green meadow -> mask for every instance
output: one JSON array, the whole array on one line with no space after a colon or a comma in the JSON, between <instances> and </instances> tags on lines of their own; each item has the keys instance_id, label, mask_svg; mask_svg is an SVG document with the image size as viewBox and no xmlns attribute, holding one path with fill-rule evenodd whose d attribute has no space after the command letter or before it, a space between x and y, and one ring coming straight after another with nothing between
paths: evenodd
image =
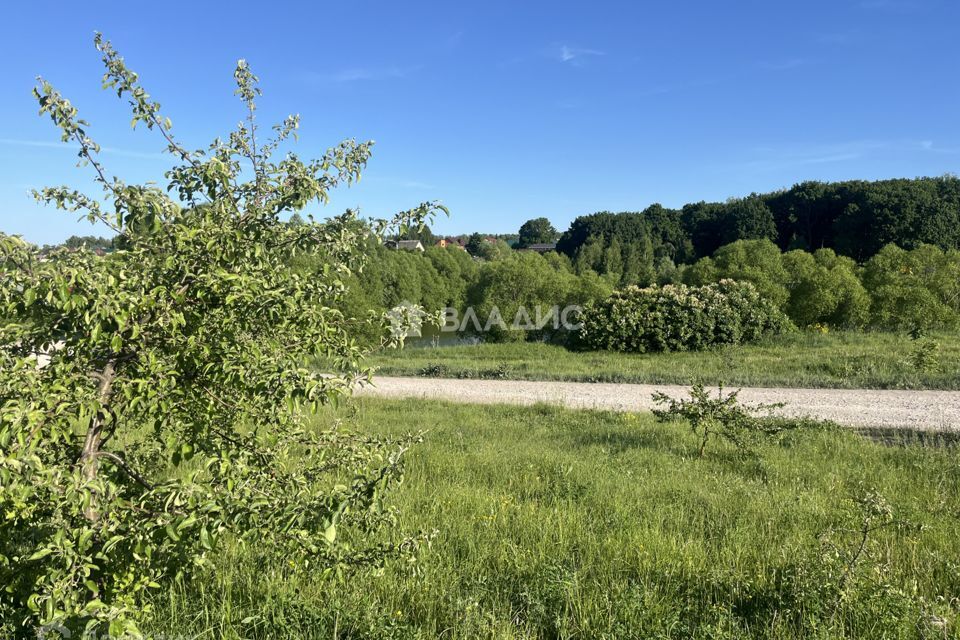
<instances>
[{"instance_id":1,"label":"green meadow","mask_svg":"<svg viewBox=\"0 0 960 640\"><path fill-rule=\"evenodd\" d=\"M409 560L388 562L384 569L325 576L252 546L226 545L204 576L155 592L152 632L190 638L814 638L944 637L954 632L960 605L960 462L951 442L903 436L883 444L831 425L801 425L745 453L719 440L711 442L702 460L696 456L698 442L685 423L658 423L651 415L577 411L551 407L465 406L429 401L363 399L341 412L348 425L369 434L391 436L425 429L424 441L407 452L405 480L388 501L400 511L396 535L435 531L430 543ZM327 412L317 422L326 425L334 414Z\"/></svg>"},{"instance_id":2,"label":"green meadow","mask_svg":"<svg viewBox=\"0 0 960 640\"><path fill-rule=\"evenodd\" d=\"M960 389L960 335L955 332L934 333L922 342L903 334L884 332L796 332L767 338L758 344L728 346L707 351L636 354L613 352L578 352L543 343L487 343L457 346L414 346L377 353L369 362L383 375L483 378L684 384L697 380L709 384L744 386L919 389Z\"/></svg>"}]
</instances>

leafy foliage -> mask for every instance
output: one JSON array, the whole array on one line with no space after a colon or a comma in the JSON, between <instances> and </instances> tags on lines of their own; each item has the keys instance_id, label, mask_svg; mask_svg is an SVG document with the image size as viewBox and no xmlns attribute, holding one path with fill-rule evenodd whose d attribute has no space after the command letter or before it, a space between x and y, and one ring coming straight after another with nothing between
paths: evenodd
<instances>
[{"instance_id":1,"label":"leafy foliage","mask_svg":"<svg viewBox=\"0 0 960 640\"><path fill-rule=\"evenodd\" d=\"M467 244L475 260L461 249L432 247L423 254L378 251L356 291L354 310L389 307L404 299L434 309L447 305L464 313L466 305L517 309L519 304L549 306L571 302L579 304L605 296L604 290L683 283L694 286L711 285L727 279L752 284L762 297L788 316L795 325L819 331L871 328L901 330L918 327L953 329L960 320L960 253L925 244L908 251L891 245L862 265L832 249L782 251L769 237L735 241L718 247L713 255L688 264L674 262L690 255L676 213L654 204L639 215L601 213L576 219L559 243L560 248L574 253L550 252L540 257L518 258L503 242L475 233ZM734 210L766 211L758 195L728 205ZM525 335L497 331L483 336L488 341L520 339ZM512 285L499 287L491 278L499 271ZM580 290L584 295L566 296L570 289ZM711 207L697 205L703 215Z\"/></svg>"},{"instance_id":2,"label":"leafy foliage","mask_svg":"<svg viewBox=\"0 0 960 640\"><path fill-rule=\"evenodd\" d=\"M74 235L65 240L62 246L71 249L77 249L83 247L93 250L99 249L105 251L109 251L114 248L114 244L112 240L97 236L78 236Z\"/></svg>"},{"instance_id":3,"label":"leafy foliage","mask_svg":"<svg viewBox=\"0 0 960 640\"><path fill-rule=\"evenodd\" d=\"M431 247L437 242L437 238L432 232L428 225L410 226L403 235L398 235L396 239L409 240L418 240L422 243L424 247Z\"/></svg>"},{"instance_id":4,"label":"leafy foliage","mask_svg":"<svg viewBox=\"0 0 960 640\"><path fill-rule=\"evenodd\" d=\"M564 271L556 271L542 255L530 252L520 252L502 260L485 263L479 268L476 279L467 292L467 304L473 308L483 328L490 320L492 314L500 314L508 328L520 315L522 323L527 324L527 318L535 325L539 325L537 311L541 311L539 319L546 319L555 307L557 319L567 305L582 305L609 295L612 289L596 275L580 277ZM553 321L544 325L543 330L502 330L493 324L483 338L495 341L507 341L540 338L557 337L552 330Z\"/></svg>"},{"instance_id":5,"label":"leafy foliage","mask_svg":"<svg viewBox=\"0 0 960 640\"><path fill-rule=\"evenodd\" d=\"M893 245L888 245L866 263L863 270L863 282L872 299L871 312L871 323L877 326L905 330L911 330L916 328L955 327L960 323L960 250L943 251L932 245L924 245L908 251Z\"/></svg>"},{"instance_id":6,"label":"leafy foliage","mask_svg":"<svg viewBox=\"0 0 960 640\"><path fill-rule=\"evenodd\" d=\"M950 175L936 178L898 179L877 181L803 182L786 190L731 199L725 202L698 202L684 205L681 210L666 209L655 203L642 212L600 213L577 218L559 240L558 249L573 257L593 237L599 237L605 245L615 235L626 245L648 235L658 256L666 255L679 264L711 255L722 246L740 240L769 239L783 250L828 248L861 262L868 259L890 242L910 250L929 243L943 249L960 249L960 178Z\"/></svg>"},{"instance_id":7,"label":"leafy foliage","mask_svg":"<svg viewBox=\"0 0 960 640\"><path fill-rule=\"evenodd\" d=\"M910 597L903 588L892 584L891 569L884 546L877 538L884 529L909 530L910 523L898 517L889 501L876 490L861 486L847 500L847 512L843 525L829 528L820 534L819 539L822 547L820 563L814 567L819 597L824 601L832 622L842 607L859 591L866 591L873 600L885 603L883 614L903 614L897 609L908 608ZM888 611L893 604L893 612Z\"/></svg>"},{"instance_id":8,"label":"leafy foliage","mask_svg":"<svg viewBox=\"0 0 960 640\"><path fill-rule=\"evenodd\" d=\"M787 274L782 263L780 251L775 244L768 240L740 240L723 246L715 252L712 258L704 258L697 262L684 276L684 283L696 285L704 285L724 279L729 279L751 283L762 296L780 308L784 306L789 296L786 286Z\"/></svg>"},{"instance_id":9,"label":"leafy foliage","mask_svg":"<svg viewBox=\"0 0 960 640\"><path fill-rule=\"evenodd\" d=\"M914 369L922 373L928 373L937 369L940 364L940 344L933 340L926 338L921 338L916 341L916 347L910 352L909 362Z\"/></svg>"},{"instance_id":10,"label":"leafy foliage","mask_svg":"<svg viewBox=\"0 0 960 640\"><path fill-rule=\"evenodd\" d=\"M741 240L762 239L777 240L777 230L773 213L761 195L754 194L747 198L732 199L725 203L711 203L701 202L684 206L682 213L683 222L696 254L700 256L710 255L722 246Z\"/></svg>"},{"instance_id":11,"label":"leafy foliage","mask_svg":"<svg viewBox=\"0 0 960 640\"><path fill-rule=\"evenodd\" d=\"M577 343L584 348L644 353L648 352L701 350L715 345L752 342L767 334L778 333L791 329L791 323L774 305L762 297L751 284L722 279L719 283L696 287L681 285L642 288L632 287L616 292L601 302L588 305L584 310L582 327L577 336Z\"/></svg>"},{"instance_id":12,"label":"leafy foliage","mask_svg":"<svg viewBox=\"0 0 960 640\"><path fill-rule=\"evenodd\" d=\"M362 264L372 230L351 211L322 224L287 225L280 217L326 199L331 189L358 180L373 143L342 142L317 160L303 161L291 152L278 161L272 157L300 126L298 116L289 116L263 141L256 120L257 79L242 59L235 68L236 92L247 108L247 118L227 137L198 152L186 149L173 137L172 126L112 46L96 35L105 68L104 85L130 104L133 122L161 135L176 163L166 174L166 186L128 184L108 173L75 107L42 78L35 92L41 111L60 129L63 140L79 147L80 164L91 166L104 193L99 199L62 186L37 191L37 199L107 225L119 237L118 250L101 257L87 250L59 251L44 257L17 237L0 236L0 507L0 627L6 635L31 635L35 625L127 633L145 616L144 593L171 576L211 565L211 552L224 537L260 547L318 574L380 562L393 550L412 546L415 539L368 545L366 533L396 521L382 502L382 491L400 476L400 456L414 437L388 440L305 426L301 409L335 403L370 375L359 363L363 355L337 306L345 293L345 282ZM434 214L439 205L426 203L395 218L401 232ZM291 265L303 254L321 261L323 269L307 278ZM326 375L307 368L307 357L322 357L335 365ZM375 222L377 234L389 224Z\"/></svg>"},{"instance_id":13,"label":"leafy foliage","mask_svg":"<svg viewBox=\"0 0 960 640\"><path fill-rule=\"evenodd\" d=\"M652 399L665 409L656 409L652 412L661 421L686 420L699 441L698 457L703 457L707 444L713 436L720 436L733 444L742 452L750 452L753 445L759 438L779 433L782 429L777 423L758 419L757 413L782 407L782 404L776 404L748 407L738 402L738 390L724 395L723 386L719 387L715 398L705 389L702 383L697 383L690 389L690 399L675 399L661 392L655 393Z\"/></svg>"},{"instance_id":14,"label":"leafy foliage","mask_svg":"<svg viewBox=\"0 0 960 640\"><path fill-rule=\"evenodd\" d=\"M851 328L861 328L869 321L870 297L857 276L857 267L852 259L836 255L831 249L819 249L813 254L798 250L787 252L782 257L787 276L786 286L790 294L785 306L786 312L798 326L816 325Z\"/></svg>"},{"instance_id":15,"label":"leafy foliage","mask_svg":"<svg viewBox=\"0 0 960 640\"><path fill-rule=\"evenodd\" d=\"M543 217L539 217L525 222L519 229L518 244L518 248L525 248L533 244L542 243L551 243L556 241L559 234L547 218Z\"/></svg>"},{"instance_id":16,"label":"leafy foliage","mask_svg":"<svg viewBox=\"0 0 960 640\"><path fill-rule=\"evenodd\" d=\"M608 265L603 266L605 253L612 244L617 244L625 262L622 275L625 284L650 284L643 277L651 271L654 259L663 255L681 263L692 257L692 247L682 226L679 212L654 204L642 212L625 212L621 213L601 212L576 218L567 231L563 233L557 243L557 250L598 273L613 272ZM636 263L631 265L626 256L627 252L635 254L633 259Z\"/></svg>"},{"instance_id":17,"label":"leafy foliage","mask_svg":"<svg viewBox=\"0 0 960 640\"><path fill-rule=\"evenodd\" d=\"M797 249L783 254L768 240L756 241L739 241L720 248L712 258L704 258L683 271L684 283L702 285L728 278L751 283L767 298L784 310L796 324L802 326L819 325L846 328L869 326L882 329L909 330L916 328L954 328L960 320L960 252L953 250L944 251L932 245L922 245L909 251L890 244L860 267L852 259L838 255L830 249L821 249L811 254Z\"/></svg>"}]
</instances>

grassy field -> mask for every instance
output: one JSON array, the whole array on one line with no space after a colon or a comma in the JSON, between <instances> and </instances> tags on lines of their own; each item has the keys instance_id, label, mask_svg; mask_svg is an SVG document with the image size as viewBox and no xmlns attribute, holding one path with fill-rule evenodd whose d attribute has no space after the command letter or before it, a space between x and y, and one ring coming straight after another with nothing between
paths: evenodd
<instances>
[{"instance_id":1,"label":"grassy field","mask_svg":"<svg viewBox=\"0 0 960 640\"><path fill-rule=\"evenodd\" d=\"M391 498L402 514L400 531L439 530L431 546L413 562L392 562L381 575L362 573L336 581L284 563L264 561L256 549L227 548L210 574L157 596L154 632L189 638L802 638L957 637L960 586L960 466L955 448L910 444L884 445L830 427L793 431L746 457L721 442L710 444L703 460L696 457L697 442L685 424L658 424L652 416L566 410L552 407L460 406L436 402L363 399L351 418L358 429L382 435L428 429L425 442L409 452L406 481Z\"/></svg>"},{"instance_id":2,"label":"grassy field","mask_svg":"<svg viewBox=\"0 0 960 640\"><path fill-rule=\"evenodd\" d=\"M730 347L704 352L657 354L626 354L610 352L573 352L557 346L534 343L497 344L445 347L408 347L401 351L387 351L376 355L370 363L378 367L382 375L425 375L442 377L491 378L501 377L514 379L688 384L698 379L708 384L722 383L734 386L766 386L860 388L960 389L960 335L944 333L932 335L928 340L937 344L926 361L917 361L921 343L899 334L841 332L826 334L798 333L776 337L760 344Z\"/></svg>"}]
</instances>

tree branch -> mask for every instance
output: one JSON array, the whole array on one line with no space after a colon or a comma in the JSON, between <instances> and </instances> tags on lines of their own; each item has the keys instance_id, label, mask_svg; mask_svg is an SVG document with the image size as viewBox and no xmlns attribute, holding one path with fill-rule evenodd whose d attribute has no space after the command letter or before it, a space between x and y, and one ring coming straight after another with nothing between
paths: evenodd
<instances>
[{"instance_id":1,"label":"tree branch","mask_svg":"<svg viewBox=\"0 0 960 640\"><path fill-rule=\"evenodd\" d=\"M102 440L103 420L103 414L102 409L91 420L86 436L82 452L78 462L82 465L84 478L89 482L96 479L98 466L97 459ZM112 391L112 385L115 375L115 366L114 361L110 359L102 371L98 373L100 380L98 391L99 402L102 408L108 404ZM85 511L85 517L93 523L99 518L93 500L90 505Z\"/></svg>"},{"instance_id":2,"label":"tree branch","mask_svg":"<svg viewBox=\"0 0 960 640\"><path fill-rule=\"evenodd\" d=\"M111 460L117 464L126 474L142 486L148 490L152 490L154 488L152 484L147 481L144 477L135 470L120 456L111 452L100 450L93 455L96 457L103 457Z\"/></svg>"}]
</instances>

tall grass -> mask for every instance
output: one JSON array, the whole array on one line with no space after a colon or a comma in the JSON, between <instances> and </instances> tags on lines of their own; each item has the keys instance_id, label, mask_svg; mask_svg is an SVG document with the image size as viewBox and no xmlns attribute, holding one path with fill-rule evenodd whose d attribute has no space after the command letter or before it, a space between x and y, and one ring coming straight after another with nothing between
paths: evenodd
<instances>
[{"instance_id":1,"label":"tall grass","mask_svg":"<svg viewBox=\"0 0 960 640\"><path fill-rule=\"evenodd\" d=\"M918 342L905 335L891 333L847 332L820 334L805 332L774 337L757 344L725 347L699 352L628 354L612 352L574 352L558 346L536 343L485 344L442 347L416 346L379 353L371 361L383 375L427 375L468 378L505 377L515 379L688 384L693 380L737 386L933 389L960 389L960 334L940 333Z\"/></svg>"},{"instance_id":2,"label":"tall grass","mask_svg":"<svg viewBox=\"0 0 960 640\"><path fill-rule=\"evenodd\" d=\"M657 424L651 416L568 410L553 407L461 406L439 402L362 399L351 418L357 428L384 435L426 429L426 441L409 453L406 481L391 500L402 511L401 531L439 530L431 546L410 563L394 563L378 572L324 578L310 569L275 560L256 548L228 547L201 578L157 594L154 632L204 638L665 638L956 637L960 590L960 470L956 449L908 443L881 444L835 428L794 430L745 457L724 442L711 443L703 459L697 459L698 442L684 424ZM890 504L891 522L869 533L865 550L850 566L868 510L852 499L874 490Z\"/></svg>"}]
</instances>

